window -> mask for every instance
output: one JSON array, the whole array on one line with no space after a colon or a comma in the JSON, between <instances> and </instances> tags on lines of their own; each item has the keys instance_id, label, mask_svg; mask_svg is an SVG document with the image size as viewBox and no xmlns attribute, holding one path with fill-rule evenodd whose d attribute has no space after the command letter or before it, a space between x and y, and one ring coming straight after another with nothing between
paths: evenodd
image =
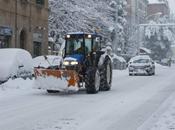
<instances>
[{"instance_id":1,"label":"window","mask_svg":"<svg viewBox=\"0 0 175 130\"><path fill-rule=\"evenodd\" d=\"M44 5L44 0L36 0L36 4L40 5Z\"/></svg>"},{"instance_id":2,"label":"window","mask_svg":"<svg viewBox=\"0 0 175 130\"><path fill-rule=\"evenodd\" d=\"M85 42L85 53L87 54L91 52L92 48L92 39L87 39L86 37Z\"/></svg>"}]
</instances>

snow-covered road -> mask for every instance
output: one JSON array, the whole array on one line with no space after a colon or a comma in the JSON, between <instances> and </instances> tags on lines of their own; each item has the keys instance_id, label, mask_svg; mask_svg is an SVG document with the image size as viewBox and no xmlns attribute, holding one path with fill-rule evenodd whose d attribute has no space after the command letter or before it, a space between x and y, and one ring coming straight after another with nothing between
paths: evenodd
<instances>
[{"instance_id":1,"label":"snow-covered road","mask_svg":"<svg viewBox=\"0 0 175 130\"><path fill-rule=\"evenodd\" d=\"M85 90L82 90L77 93L73 94L64 93L52 94L48 94L44 91L31 89L32 83L30 80L24 81L21 80L17 81L9 81L9 83L0 86L0 130L127 130L148 129L145 123L175 91L174 83L175 75L175 66L170 68L162 67L158 65L156 71L156 76L128 76L128 71L114 71L113 76L113 83L112 90L108 92L101 92L97 94L93 95L86 94ZM151 126L151 123L146 123L146 124Z\"/></svg>"}]
</instances>

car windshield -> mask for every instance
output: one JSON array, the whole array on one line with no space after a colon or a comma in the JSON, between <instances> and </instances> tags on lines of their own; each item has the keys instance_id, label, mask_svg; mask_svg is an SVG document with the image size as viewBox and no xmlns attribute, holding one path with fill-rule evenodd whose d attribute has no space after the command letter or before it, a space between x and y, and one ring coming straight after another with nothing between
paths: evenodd
<instances>
[{"instance_id":1,"label":"car windshield","mask_svg":"<svg viewBox=\"0 0 175 130\"><path fill-rule=\"evenodd\" d=\"M148 63L149 61L149 59L140 59L133 61L133 63Z\"/></svg>"}]
</instances>

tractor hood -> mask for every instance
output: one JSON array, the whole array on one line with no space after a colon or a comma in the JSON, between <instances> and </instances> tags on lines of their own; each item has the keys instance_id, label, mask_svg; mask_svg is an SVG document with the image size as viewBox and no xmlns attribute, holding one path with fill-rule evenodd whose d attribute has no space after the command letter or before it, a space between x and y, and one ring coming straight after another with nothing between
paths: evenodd
<instances>
[{"instance_id":1,"label":"tractor hood","mask_svg":"<svg viewBox=\"0 0 175 130\"><path fill-rule=\"evenodd\" d=\"M83 62L84 56L81 54L73 54L75 55L70 55L64 58L64 61L76 61L80 63Z\"/></svg>"}]
</instances>

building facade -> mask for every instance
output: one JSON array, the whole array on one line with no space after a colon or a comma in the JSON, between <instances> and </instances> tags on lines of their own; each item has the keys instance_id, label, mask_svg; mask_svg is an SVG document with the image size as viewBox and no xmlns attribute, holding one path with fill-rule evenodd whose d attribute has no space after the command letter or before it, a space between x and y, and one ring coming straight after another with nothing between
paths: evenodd
<instances>
[{"instance_id":1,"label":"building facade","mask_svg":"<svg viewBox=\"0 0 175 130\"><path fill-rule=\"evenodd\" d=\"M37 56L44 54L47 54L48 48L48 0L1 0L0 3L0 48L20 48L28 50L34 57Z\"/></svg>"},{"instance_id":2,"label":"building facade","mask_svg":"<svg viewBox=\"0 0 175 130\"><path fill-rule=\"evenodd\" d=\"M127 0L127 20L129 25L137 25L145 22L145 18L147 15L147 10L148 0Z\"/></svg>"},{"instance_id":3,"label":"building facade","mask_svg":"<svg viewBox=\"0 0 175 130\"><path fill-rule=\"evenodd\" d=\"M160 1L156 0L154 2L150 0L149 4L148 5L148 16L152 16L153 17L149 17L149 19L154 18L156 14L161 13L162 16L166 16L169 17L170 15L170 10L169 5L167 0Z\"/></svg>"}]
</instances>

